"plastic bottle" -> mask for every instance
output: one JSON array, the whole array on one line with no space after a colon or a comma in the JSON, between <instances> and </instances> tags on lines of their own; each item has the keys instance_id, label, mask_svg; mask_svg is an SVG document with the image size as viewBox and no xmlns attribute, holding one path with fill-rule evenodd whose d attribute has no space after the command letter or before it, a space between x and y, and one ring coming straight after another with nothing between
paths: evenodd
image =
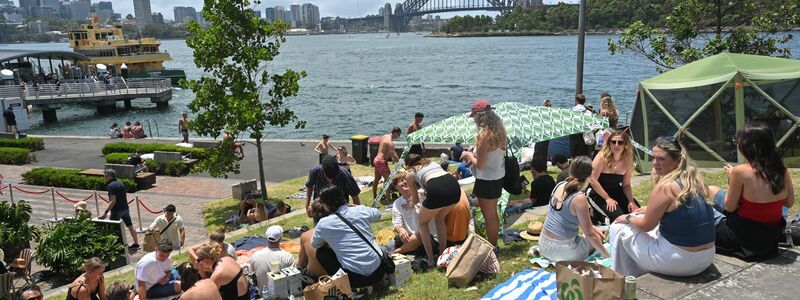
<instances>
[{"instance_id":1,"label":"plastic bottle","mask_svg":"<svg viewBox=\"0 0 800 300\"><path fill-rule=\"evenodd\" d=\"M386 246L387 254L392 254L394 251L395 246L394 239L388 239Z\"/></svg>"}]
</instances>

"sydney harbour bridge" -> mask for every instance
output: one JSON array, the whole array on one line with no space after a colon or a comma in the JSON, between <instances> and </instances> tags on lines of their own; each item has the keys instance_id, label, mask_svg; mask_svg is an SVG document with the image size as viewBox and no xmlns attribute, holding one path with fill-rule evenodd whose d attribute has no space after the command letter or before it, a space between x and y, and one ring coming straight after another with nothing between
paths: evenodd
<instances>
[{"instance_id":1,"label":"sydney harbour bridge","mask_svg":"<svg viewBox=\"0 0 800 300\"><path fill-rule=\"evenodd\" d=\"M398 3L393 7L390 3L386 3L382 10L383 15L372 15L361 18L346 19L349 24L358 24L363 25L368 24L382 28L388 31L398 32L407 30L409 23L414 17L432 14L441 13L465 11L499 11L504 12L513 10L517 6L542 6L542 0L406 0L406 2Z\"/></svg>"}]
</instances>

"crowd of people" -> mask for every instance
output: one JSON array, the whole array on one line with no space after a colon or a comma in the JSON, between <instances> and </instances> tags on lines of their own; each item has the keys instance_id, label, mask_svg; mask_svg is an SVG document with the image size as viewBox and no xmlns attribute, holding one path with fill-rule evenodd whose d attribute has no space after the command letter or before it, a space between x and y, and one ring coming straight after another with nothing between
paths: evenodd
<instances>
[{"instance_id":1,"label":"crowd of people","mask_svg":"<svg viewBox=\"0 0 800 300\"><path fill-rule=\"evenodd\" d=\"M117 138L130 139L139 139L146 138L147 136L144 131L144 129L140 121L136 121L132 126L130 121L126 121L121 129L118 123L113 123L110 128L108 135L113 139ZM188 138L188 131L187 133L187 140Z\"/></svg>"}]
</instances>

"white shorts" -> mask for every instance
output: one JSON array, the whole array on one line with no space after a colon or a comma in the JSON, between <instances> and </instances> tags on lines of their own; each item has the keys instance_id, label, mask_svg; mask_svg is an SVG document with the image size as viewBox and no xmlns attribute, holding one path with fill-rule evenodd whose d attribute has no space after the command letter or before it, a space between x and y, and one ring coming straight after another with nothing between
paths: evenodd
<instances>
[{"instance_id":1,"label":"white shorts","mask_svg":"<svg viewBox=\"0 0 800 300\"><path fill-rule=\"evenodd\" d=\"M545 234L540 234L539 249L542 256L553 262L564 261L581 261L587 259L592 252L593 248L584 237L578 235L573 239L563 240L559 240L548 238Z\"/></svg>"},{"instance_id":2,"label":"white shorts","mask_svg":"<svg viewBox=\"0 0 800 300\"><path fill-rule=\"evenodd\" d=\"M626 276L639 276L651 272L671 276L681 277L694 276L704 271L714 262L715 247L696 252L689 252L672 244L659 234L659 226L648 232L644 232L632 225L619 223L613 223L610 228L610 241L614 258L613 269Z\"/></svg>"}]
</instances>

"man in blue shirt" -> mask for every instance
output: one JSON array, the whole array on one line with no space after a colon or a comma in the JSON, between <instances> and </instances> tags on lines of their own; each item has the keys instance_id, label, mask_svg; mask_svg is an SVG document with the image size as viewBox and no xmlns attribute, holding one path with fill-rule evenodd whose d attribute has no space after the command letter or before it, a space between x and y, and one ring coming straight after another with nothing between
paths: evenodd
<instances>
[{"instance_id":1,"label":"man in blue shirt","mask_svg":"<svg viewBox=\"0 0 800 300\"><path fill-rule=\"evenodd\" d=\"M132 225L127 198L126 190L124 184L117 180L115 172L113 169L107 169L104 173L105 179L108 184L107 188L108 196L110 202L108 207L98 219L105 219L110 211L110 220L122 220L125 225L129 230L133 239L134 243L127 248L138 251L139 247L137 235Z\"/></svg>"},{"instance_id":2,"label":"man in blue shirt","mask_svg":"<svg viewBox=\"0 0 800 300\"><path fill-rule=\"evenodd\" d=\"M456 170L453 175L455 176L457 180L465 179L466 178L472 177L473 175L471 171L471 164L469 160L465 160L464 162L461 162Z\"/></svg>"},{"instance_id":3,"label":"man in blue shirt","mask_svg":"<svg viewBox=\"0 0 800 300\"><path fill-rule=\"evenodd\" d=\"M305 205L308 217L311 217L311 211L310 207L311 199L319 197L321 189L328 185L334 185L339 189L346 199L351 196L355 205L360 205L360 200L359 195L361 191L352 175L347 170L340 166L334 156L325 156L321 164L312 168L309 173L307 180L305 184L306 188L306 200Z\"/></svg>"},{"instance_id":4,"label":"man in blue shirt","mask_svg":"<svg viewBox=\"0 0 800 300\"><path fill-rule=\"evenodd\" d=\"M368 286L380 281L385 274L385 268L377 251L383 251L375 241L371 230L370 223L380 221L381 213L377 209L361 205L349 207L344 197L336 186L328 186L322 189L319 200L333 213L319 220L311 239L311 246L317 249L316 257L328 274L333 274L341 268L347 273L352 288ZM346 219L368 240L369 244L348 226L337 214Z\"/></svg>"}]
</instances>

